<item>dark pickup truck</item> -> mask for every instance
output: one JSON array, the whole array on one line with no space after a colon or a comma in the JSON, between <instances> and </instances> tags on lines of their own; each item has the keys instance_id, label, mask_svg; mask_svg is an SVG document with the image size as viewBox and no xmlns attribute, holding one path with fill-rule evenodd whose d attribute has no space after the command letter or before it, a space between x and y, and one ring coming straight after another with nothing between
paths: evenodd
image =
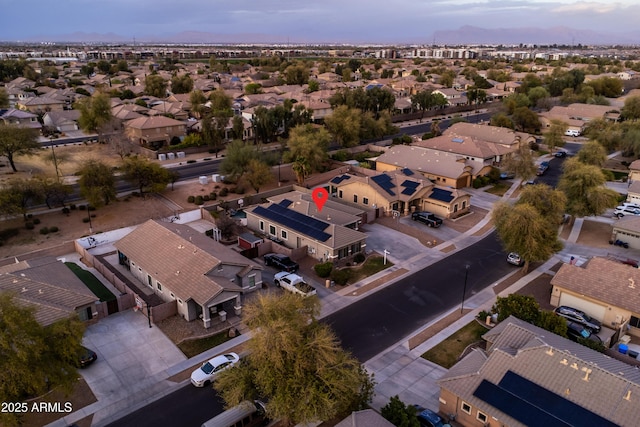
<instances>
[{"instance_id":1,"label":"dark pickup truck","mask_svg":"<svg viewBox=\"0 0 640 427\"><path fill-rule=\"evenodd\" d=\"M269 253L264 255L264 259L265 265L269 266L273 266L283 271L290 273L294 273L299 270L299 265L287 256L281 254L273 253Z\"/></svg>"},{"instance_id":2,"label":"dark pickup truck","mask_svg":"<svg viewBox=\"0 0 640 427\"><path fill-rule=\"evenodd\" d=\"M427 212L415 212L411 214L414 221L418 221L422 222L428 226L436 228L442 226L443 220L437 217L433 213Z\"/></svg>"}]
</instances>

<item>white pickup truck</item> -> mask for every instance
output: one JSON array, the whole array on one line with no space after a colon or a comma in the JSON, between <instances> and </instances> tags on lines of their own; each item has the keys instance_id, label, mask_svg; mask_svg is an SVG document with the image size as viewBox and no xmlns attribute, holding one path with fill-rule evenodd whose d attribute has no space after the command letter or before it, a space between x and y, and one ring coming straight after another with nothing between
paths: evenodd
<instances>
[{"instance_id":1,"label":"white pickup truck","mask_svg":"<svg viewBox=\"0 0 640 427\"><path fill-rule=\"evenodd\" d=\"M296 274L284 272L281 272L274 275L274 282L276 286L284 288L290 292L298 294L306 297L307 296L316 295L316 289L312 286L306 283L302 277Z\"/></svg>"}]
</instances>

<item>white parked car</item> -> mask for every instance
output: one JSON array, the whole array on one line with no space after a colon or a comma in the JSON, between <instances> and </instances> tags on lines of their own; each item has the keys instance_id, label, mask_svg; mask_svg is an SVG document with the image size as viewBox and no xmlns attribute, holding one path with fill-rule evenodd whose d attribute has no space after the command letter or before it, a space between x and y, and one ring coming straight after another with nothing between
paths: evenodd
<instances>
[{"instance_id":1,"label":"white parked car","mask_svg":"<svg viewBox=\"0 0 640 427\"><path fill-rule=\"evenodd\" d=\"M203 387L210 384L220 372L233 366L240 360L239 356L235 353L230 353L221 355L215 357L206 362L199 368L191 374L191 383L197 387Z\"/></svg>"},{"instance_id":2,"label":"white parked car","mask_svg":"<svg viewBox=\"0 0 640 427\"><path fill-rule=\"evenodd\" d=\"M640 209L640 205L636 203L627 202L623 202L621 206L623 206L627 208Z\"/></svg>"},{"instance_id":3,"label":"white parked car","mask_svg":"<svg viewBox=\"0 0 640 427\"><path fill-rule=\"evenodd\" d=\"M625 216L636 216L640 215L640 208L638 208L627 206L621 205L623 206L618 206L614 211L614 216L620 218L621 218Z\"/></svg>"}]
</instances>

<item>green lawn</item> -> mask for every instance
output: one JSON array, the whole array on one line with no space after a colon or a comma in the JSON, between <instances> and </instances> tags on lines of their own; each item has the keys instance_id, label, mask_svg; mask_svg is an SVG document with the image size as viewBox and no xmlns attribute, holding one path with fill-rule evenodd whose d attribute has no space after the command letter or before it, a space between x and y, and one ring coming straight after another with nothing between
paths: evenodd
<instances>
[{"instance_id":1,"label":"green lawn","mask_svg":"<svg viewBox=\"0 0 640 427\"><path fill-rule=\"evenodd\" d=\"M454 365L466 347L471 344L480 340L482 335L487 332L488 329L474 320L434 347L422 355L423 358L444 367L448 369Z\"/></svg>"},{"instance_id":2,"label":"green lawn","mask_svg":"<svg viewBox=\"0 0 640 427\"><path fill-rule=\"evenodd\" d=\"M179 349L184 353L186 357L190 358L212 348L225 342L229 340L228 331L225 331L207 338L196 339L184 341L178 345Z\"/></svg>"},{"instance_id":3,"label":"green lawn","mask_svg":"<svg viewBox=\"0 0 640 427\"><path fill-rule=\"evenodd\" d=\"M81 267L76 264L72 262L64 262L84 284L99 298L101 302L107 302L116 299L116 296L110 291L90 272L81 268Z\"/></svg>"},{"instance_id":4,"label":"green lawn","mask_svg":"<svg viewBox=\"0 0 640 427\"><path fill-rule=\"evenodd\" d=\"M384 260L382 256L372 256L367 258L363 264L359 267L350 269L349 272L349 278L348 283L355 283L364 278L368 277L394 265L388 258L385 266L383 263Z\"/></svg>"},{"instance_id":5,"label":"green lawn","mask_svg":"<svg viewBox=\"0 0 640 427\"><path fill-rule=\"evenodd\" d=\"M493 194L499 196L503 196L506 192L511 186L511 184L507 184L502 182L498 182L491 187L486 190L487 193Z\"/></svg>"}]
</instances>

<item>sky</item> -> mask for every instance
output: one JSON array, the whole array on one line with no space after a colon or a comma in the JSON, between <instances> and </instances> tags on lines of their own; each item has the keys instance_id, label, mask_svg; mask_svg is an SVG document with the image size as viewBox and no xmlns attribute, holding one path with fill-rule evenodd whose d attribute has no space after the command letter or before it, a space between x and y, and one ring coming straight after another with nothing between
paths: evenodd
<instances>
[{"instance_id":1,"label":"sky","mask_svg":"<svg viewBox=\"0 0 640 427\"><path fill-rule=\"evenodd\" d=\"M13 41L70 34L78 32L106 34L111 33L130 39L141 41L151 37L164 37L185 31L195 31L229 35L248 33L266 43L310 43L315 42L374 43L431 42L435 31L454 30L466 25L490 29L528 27L546 28L563 26L575 29L614 33L637 31L640 14L640 0L601 0L597 1L551 0L259 0L0 0L0 40Z\"/></svg>"}]
</instances>

